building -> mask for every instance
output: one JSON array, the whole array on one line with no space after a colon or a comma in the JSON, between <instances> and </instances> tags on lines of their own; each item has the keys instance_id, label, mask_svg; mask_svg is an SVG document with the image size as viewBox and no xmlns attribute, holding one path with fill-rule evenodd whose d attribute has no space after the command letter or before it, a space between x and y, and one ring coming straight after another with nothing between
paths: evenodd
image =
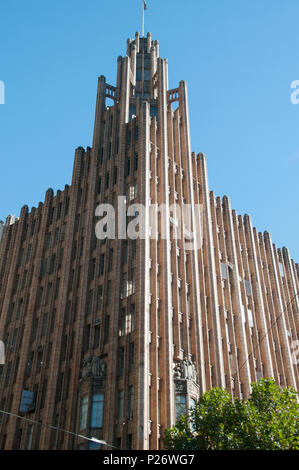
<instances>
[{"instance_id":1,"label":"building","mask_svg":"<svg viewBox=\"0 0 299 470\"><path fill-rule=\"evenodd\" d=\"M51 189L46 192L45 201L30 211L24 205L18 220L7 219L0 247L0 338L5 343L5 365L0 367L0 409L61 429L50 429L0 412L0 448L5 449L88 449L88 442L76 435L95 437L123 449L161 449L164 430L174 424L180 414L187 411L201 394L211 387L223 387L236 396L247 398L250 393L250 383L262 377L274 377L278 384L298 388L298 366L294 357L294 345L298 337L298 305L299 269L286 248L277 249L268 233L257 233L248 215L241 217L232 209L228 197L218 198L209 190L206 157L191 151L187 87L183 80L176 89L168 89L168 60L159 57L159 43L136 33L135 40L128 40L126 57L118 57L116 86L108 85L104 76L99 77L92 148L79 147L76 151L71 185L54 195ZM115 208L116 237L113 232L111 208ZM140 237L127 236L129 229L144 234Z\"/></svg>"},{"instance_id":2,"label":"building","mask_svg":"<svg viewBox=\"0 0 299 470\"><path fill-rule=\"evenodd\" d=\"M0 220L0 243L1 241L4 228L4 222Z\"/></svg>"}]
</instances>

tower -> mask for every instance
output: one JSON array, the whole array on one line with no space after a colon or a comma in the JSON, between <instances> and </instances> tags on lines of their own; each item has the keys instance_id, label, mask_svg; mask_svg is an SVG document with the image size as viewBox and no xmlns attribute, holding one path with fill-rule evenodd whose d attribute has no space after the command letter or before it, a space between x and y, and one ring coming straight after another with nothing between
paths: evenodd
<instances>
[{"instance_id":1,"label":"tower","mask_svg":"<svg viewBox=\"0 0 299 470\"><path fill-rule=\"evenodd\" d=\"M7 219L0 246L0 338L5 344L5 365L0 367L0 409L75 433L69 434L0 413L0 446L6 449L66 449L87 448L88 443L79 436L96 437L122 449L161 449L164 430L173 425L180 414L188 412L200 395L213 386L226 388L236 396L246 398L250 395L250 383L261 377L274 377L281 386L290 385L298 389L298 367L293 358L292 348L298 334L298 265L291 259L287 249L280 250L272 243L270 235L257 233L249 216L240 217L232 209L228 198L216 198L209 188L205 155L191 152L187 86L182 80L175 89L168 89L168 61L159 56L159 43L136 33L134 40L128 40L126 55L118 58L116 86L108 84L104 76L99 77L92 148L79 147L76 151L71 185L56 194L49 188L44 201L30 211L24 205L18 220Z\"/></svg>"}]
</instances>

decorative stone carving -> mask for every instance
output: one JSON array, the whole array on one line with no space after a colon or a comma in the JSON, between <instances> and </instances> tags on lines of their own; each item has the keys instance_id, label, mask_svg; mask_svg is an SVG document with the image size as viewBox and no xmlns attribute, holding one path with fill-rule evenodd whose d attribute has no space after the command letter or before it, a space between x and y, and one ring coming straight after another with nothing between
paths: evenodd
<instances>
[{"instance_id":1,"label":"decorative stone carving","mask_svg":"<svg viewBox=\"0 0 299 470\"><path fill-rule=\"evenodd\" d=\"M200 388L198 382L198 376L196 371L195 366L191 359L189 359L184 355L184 359L175 363L173 367L173 373L175 393L177 395L182 395L186 396L186 401L188 404L190 396L195 399L199 397L200 393Z\"/></svg>"},{"instance_id":2,"label":"decorative stone carving","mask_svg":"<svg viewBox=\"0 0 299 470\"><path fill-rule=\"evenodd\" d=\"M184 360L177 362L174 366L174 380L191 380L197 383L197 374L194 363L189 359L185 356Z\"/></svg>"},{"instance_id":3,"label":"decorative stone carving","mask_svg":"<svg viewBox=\"0 0 299 470\"><path fill-rule=\"evenodd\" d=\"M104 379L102 378L106 378L107 372L107 364L98 357L94 358L90 357L88 358L83 360L81 375L82 379L86 377L99 378Z\"/></svg>"}]
</instances>

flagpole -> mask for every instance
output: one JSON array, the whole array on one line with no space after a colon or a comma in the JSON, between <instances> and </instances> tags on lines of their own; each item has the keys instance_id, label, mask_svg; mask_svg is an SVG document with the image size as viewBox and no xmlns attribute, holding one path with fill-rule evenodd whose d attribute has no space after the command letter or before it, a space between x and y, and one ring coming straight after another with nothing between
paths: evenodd
<instances>
[{"instance_id":1,"label":"flagpole","mask_svg":"<svg viewBox=\"0 0 299 470\"><path fill-rule=\"evenodd\" d=\"M142 37L144 37L144 1L142 0Z\"/></svg>"}]
</instances>

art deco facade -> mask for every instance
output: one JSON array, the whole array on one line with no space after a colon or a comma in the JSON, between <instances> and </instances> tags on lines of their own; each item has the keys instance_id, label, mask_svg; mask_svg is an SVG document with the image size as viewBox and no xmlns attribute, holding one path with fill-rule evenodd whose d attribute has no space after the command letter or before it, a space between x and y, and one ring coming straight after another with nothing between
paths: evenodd
<instances>
[{"instance_id":1,"label":"art deco facade","mask_svg":"<svg viewBox=\"0 0 299 470\"><path fill-rule=\"evenodd\" d=\"M228 197L218 198L209 190L205 155L191 152L187 88L183 80L176 89L168 89L168 61L159 57L159 42L137 35L134 40L128 40L126 57L118 57L116 86L110 86L102 75L98 82L93 144L91 148L76 150L71 185L54 195L50 188L46 193L45 201L30 211L24 205L18 220L7 218L0 246L0 337L5 343L5 365L0 367L0 409L78 434L98 438L123 449L158 449L162 447L163 431L205 391L216 386L225 388L236 396L247 398L250 393L250 383L261 377L274 377L278 385L298 387L298 370L292 348L298 338L298 308L299 270L286 249L277 249L268 233L261 234L253 227L249 216L239 217L231 207ZM48 428L11 416L0 414L0 448L5 449L88 449L88 442L77 436ZM126 208L136 202L146 207L142 221L147 236L142 239L120 238L100 240L95 237L96 209L103 202L116 208L116 223L121 216L117 201L120 195ZM170 210L173 205L191 207L191 225L183 218L180 225L182 236L174 237L178 216ZM185 228L197 231L195 208L200 205L201 234L190 251ZM149 214L154 204L163 204L169 217L156 216L156 238Z\"/></svg>"}]
</instances>

